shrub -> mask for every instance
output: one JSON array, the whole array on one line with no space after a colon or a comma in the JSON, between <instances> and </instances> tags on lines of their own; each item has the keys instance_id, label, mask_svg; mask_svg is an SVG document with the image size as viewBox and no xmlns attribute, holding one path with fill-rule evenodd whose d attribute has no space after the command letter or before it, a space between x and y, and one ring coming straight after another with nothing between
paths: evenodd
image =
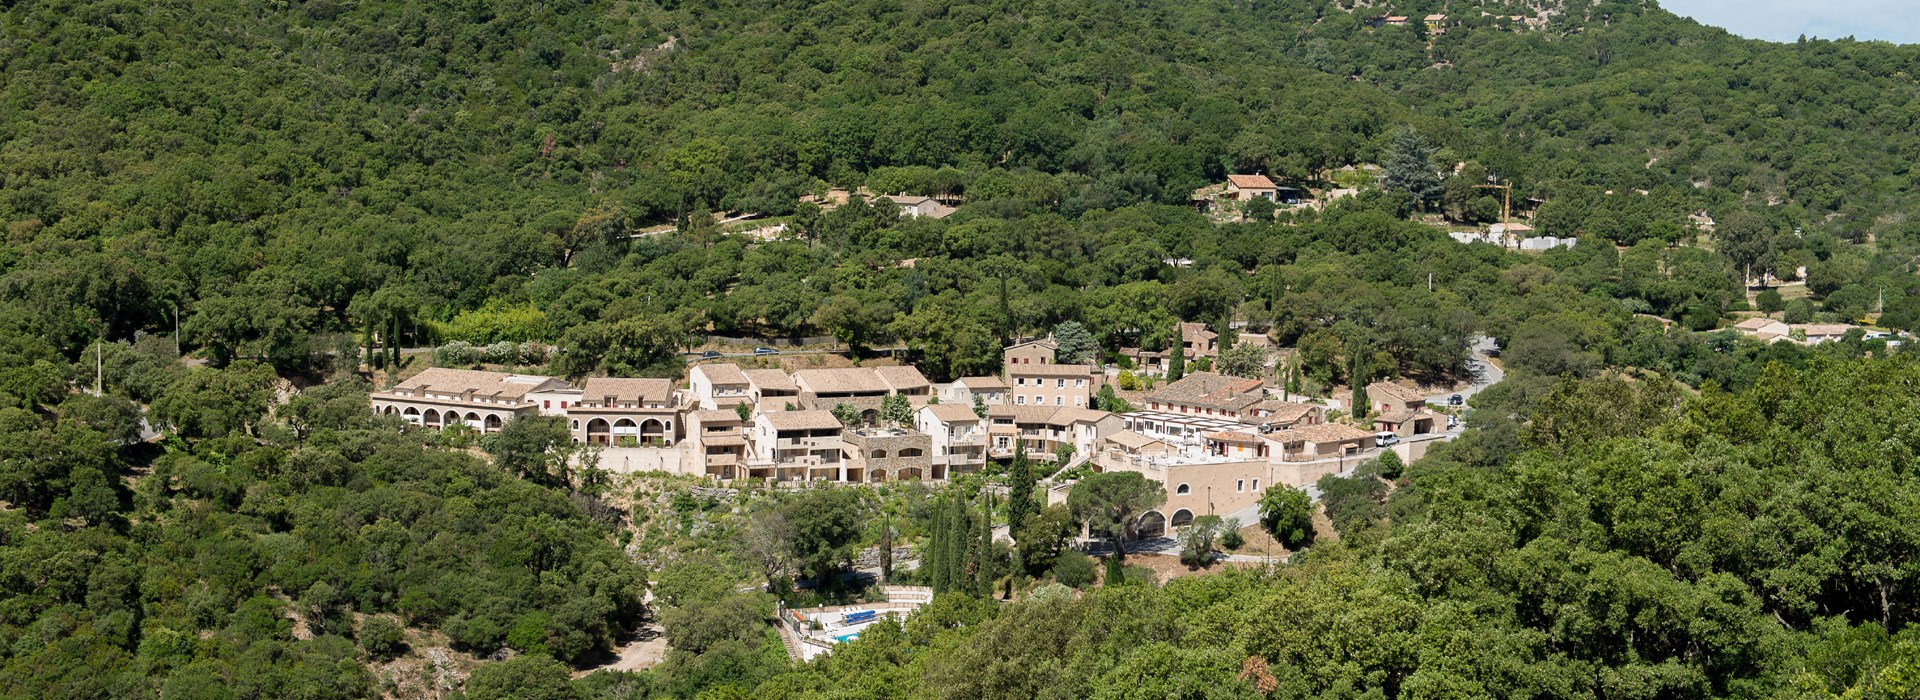
<instances>
[{"instance_id":1,"label":"shrub","mask_svg":"<svg viewBox=\"0 0 1920 700\"><path fill-rule=\"evenodd\" d=\"M495 364L509 365L518 364L521 360L522 355L519 344L509 341L499 341L487 346L484 350L482 356L485 362Z\"/></svg>"},{"instance_id":2,"label":"shrub","mask_svg":"<svg viewBox=\"0 0 1920 700\"><path fill-rule=\"evenodd\" d=\"M1078 589L1092 584L1096 579L1095 565L1092 558L1078 551L1068 550L1056 557L1052 572L1054 578L1061 584Z\"/></svg>"},{"instance_id":3,"label":"shrub","mask_svg":"<svg viewBox=\"0 0 1920 700\"><path fill-rule=\"evenodd\" d=\"M481 353L468 342L455 340L445 344L436 349L435 356L435 364L444 367L455 367L471 365L480 361Z\"/></svg>"},{"instance_id":4,"label":"shrub","mask_svg":"<svg viewBox=\"0 0 1920 700\"><path fill-rule=\"evenodd\" d=\"M1141 383L1139 377L1130 371L1124 370L1118 373L1117 382L1121 390L1136 391L1140 389Z\"/></svg>"},{"instance_id":5,"label":"shrub","mask_svg":"<svg viewBox=\"0 0 1920 700\"><path fill-rule=\"evenodd\" d=\"M1236 550L1245 544L1244 538L1239 531L1241 524L1238 518L1228 518L1223 522L1219 536L1219 545L1223 548L1229 550Z\"/></svg>"},{"instance_id":6,"label":"shrub","mask_svg":"<svg viewBox=\"0 0 1920 700\"><path fill-rule=\"evenodd\" d=\"M404 631L402 625L390 615L374 615L366 618L362 623L358 638L361 648L374 658L385 660L393 658L405 647Z\"/></svg>"}]
</instances>

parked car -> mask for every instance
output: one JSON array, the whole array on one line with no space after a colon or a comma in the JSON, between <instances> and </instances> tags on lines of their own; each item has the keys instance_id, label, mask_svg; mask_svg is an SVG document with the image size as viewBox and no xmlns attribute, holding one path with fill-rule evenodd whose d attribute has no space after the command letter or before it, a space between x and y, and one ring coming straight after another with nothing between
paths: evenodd
<instances>
[{"instance_id":1,"label":"parked car","mask_svg":"<svg viewBox=\"0 0 1920 700\"><path fill-rule=\"evenodd\" d=\"M722 353L710 350L701 353L700 356L703 359L716 359L722 357Z\"/></svg>"},{"instance_id":2,"label":"parked car","mask_svg":"<svg viewBox=\"0 0 1920 700\"><path fill-rule=\"evenodd\" d=\"M1458 417L1449 415L1447 421L1447 425L1449 429L1456 428L1460 425L1460 421Z\"/></svg>"},{"instance_id":3,"label":"parked car","mask_svg":"<svg viewBox=\"0 0 1920 700\"><path fill-rule=\"evenodd\" d=\"M769 355L778 354L778 351L770 347L760 346L762 347L757 347L752 351L756 355Z\"/></svg>"},{"instance_id":4,"label":"parked car","mask_svg":"<svg viewBox=\"0 0 1920 700\"><path fill-rule=\"evenodd\" d=\"M1376 440L1376 446L1381 447L1391 446L1400 442L1400 437L1392 431L1382 431L1375 434Z\"/></svg>"},{"instance_id":5,"label":"parked car","mask_svg":"<svg viewBox=\"0 0 1920 700\"><path fill-rule=\"evenodd\" d=\"M1464 398L1459 394L1453 394L1448 400L1448 404L1451 406L1460 406L1464 404Z\"/></svg>"}]
</instances>

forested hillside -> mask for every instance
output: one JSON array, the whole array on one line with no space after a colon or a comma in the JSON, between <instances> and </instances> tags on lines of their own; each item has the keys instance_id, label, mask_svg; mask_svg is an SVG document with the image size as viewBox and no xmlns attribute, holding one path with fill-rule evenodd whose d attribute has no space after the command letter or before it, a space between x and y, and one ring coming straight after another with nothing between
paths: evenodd
<instances>
[{"instance_id":1,"label":"forested hillside","mask_svg":"<svg viewBox=\"0 0 1920 700\"><path fill-rule=\"evenodd\" d=\"M1920 330L1919 47L1856 41L1748 42L1638 2L989 2L501 1L19 2L0 8L0 698L392 696L381 670L429 639L476 665L468 697L1203 697L1913 698L1919 658L1913 361L1884 340L1765 344L1719 330L1733 313ZM880 628L821 663L791 667L769 635L740 530L693 526L768 505L674 496L672 518L649 522L595 470L566 467L566 436L412 431L369 414L365 393L427 363L512 365L521 373L678 377L701 336L833 336L852 351L896 345L934 381L996 371L1002 342L1081 322L1104 353L1166 346L1180 320L1264 333L1290 354L1291 389L1311 396L1375 378L1462 379L1475 335L1498 339L1509 378L1474 398L1466 435L1395 477L1326 481L1323 503L1341 533L1272 571L1186 577L1169 585L1045 586L1007 606L947 592L902 631ZM1188 202L1194 188L1252 171L1345 199L1319 206L1209 219ZM1487 178L1509 184L1523 218L1578 247L1527 255L1447 238L1501 219ZM656 612L676 650L654 672L565 678L634 631ZM930 531L937 494L907 493L903 514L849 502L861 546ZM946 219L902 218L885 199L824 210L802 199L832 187L943 196L961 205ZM717 557L697 595L662 596L691 554ZM756 238L714 224L714 213L754 216L784 231ZM446 351L453 342L505 348L503 358ZM1387 12L1413 16L1412 26L1371 26ZM1440 33L1417 20L1438 11L1452 18Z\"/></svg>"},{"instance_id":2,"label":"forested hillside","mask_svg":"<svg viewBox=\"0 0 1920 700\"><path fill-rule=\"evenodd\" d=\"M419 322L475 314L462 339L560 340L582 324L646 327L581 329L575 343L623 331L671 346L688 330L787 335L861 324L814 313L832 292L886 299L900 314L990 316L965 280L1016 275L1014 332L1077 315L1103 288L1167 277L1150 262L1169 255L1195 258L1198 269L1290 261L1288 253L1238 254L1183 235L1142 236L1130 229L1200 226L1198 219L1155 209L1228 172L1264 171L1310 181L1345 165L1378 161L1396 127L1412 124L1437 146L1436 168L1460 161L1516 184L1516 198L1539 197L1541 229L1556 235L1681 239L1688 212L1757 213L1735 263L1810 270L1822 296L1845 288L1910 290L1920 281L1859 258L1823 272L1835 239L1912 240L1911 162L1920 157L1915 48L1843 41L1782 46L1739 40L1638 3L1602 2L1570 12L1488 4L1485 11L1548 17L1547 28L1521 32L1472 5L1449 9L1463 24L1432 38L1421 27L1365 27L1375 8L1343 9L1328 3L624 3L404 3L323 1L278 7L248 3L12 3L0 17L0 63L8 76L0 109L0 216L9 226L0 289L15 329L70 355L95 338L172 331L176 312L189 343L215 354L264 356L285 371L305 368L319 335L398 325L404 343L429 340ZM826 247L717 248L624 238L643 226L717 210L793 214L797 195L829 185L964 195L967 213L941 225L904 226L801 215L795 228ZM854 275L886 259L948 258L955 275L895 285ZM1470 186L1447 197L1469 219L1488 211ZM636 297L667 314L658 324L631 321ZM1646 298L1654 310L1680 318L1689 298ZM1112 275L1089 276L1084 259L1105 260ZM1190 318L1195 310L1164 300L1151 306ZM1393 8L1418 17L1435 2Z\"/></svg>"}]
</instances>

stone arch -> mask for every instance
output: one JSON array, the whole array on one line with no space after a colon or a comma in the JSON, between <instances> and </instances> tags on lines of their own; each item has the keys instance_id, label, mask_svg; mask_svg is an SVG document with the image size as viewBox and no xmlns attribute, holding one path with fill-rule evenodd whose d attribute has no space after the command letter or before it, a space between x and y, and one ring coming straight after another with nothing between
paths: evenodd
<instances>
[{"instance_id":1,"label":"stone arch","mask_svg":"<svg viewBox=\"0 0 1920 700\"><path fill-rule=\"evenodd\" d=\"M1175 494L1178 495L1187 495L1191 493L1191 488L1189 484L1181 483L1176 487Z\"/></svg>"},{"instance_id":2,"label":"stone arch","mask_svg":"<svg viewBox=\"0 0 1920 700\"><path fill-rule=\"evenodd\" d=\"M596 417L589 420L586 425L586 434L588 443L607 444L611 442L611 426L605 419Z\"/></svg>"},{"instance_id":3,"label":"stone arch","mask_svg":"<svg viewBox=\"0 0 1920 700\"><path fill-rule=\"evenodd\" d=\"M400 412L402 415L412 418L418 418L420 414L417 408L411 406ZM387 410L391 411L393 407L389 406Z\"/></svg>"},{"instance_id":4,"label":"stone arch","mask_svg":"<svg viewBox=\"0 0 1920 700\"><path fill-rule=\"evenodd\" d=\"M861 412L859 419L862 424L869 426L877 425L879 414L876 409L866 409Z\"/></svg>"},{"instance_id":5,"label":"stone arch","mask_svg":"<svg viewBox=\"0 0 1920 700\"><path fill-rule=\"evenodd\" d=\"M428 408L423 415L423 424L430 427L443 427L443 419L438 409Z\"/></svg>"},{"instance_id":6,"label":"stone arch","mask_svg":"<svg viewBox=\"0 0 1920 700\"><path fill-rule=\"evenodd\" d=\"M1169 522L1170 526L1176 528L1185 526L1191 523L1194 519L1194 514L1189 510L1184 508L1175 512Z\"/></svg>"},{"instance_id":7,"label":"stone arch","mask_svg":"<svg viewBox=\"0 0 1920 700\"><path fill-rule=\"evenodd\" d=\"M666 431L665 424L656 419L649 418L640 423L638 439L642 444L665 443L668 438Z\"/></svg>"},{"instance_id":8,"label":"stone arch","mask_svg":"<svg viewBox=\"0 0 1920 700\"><path fill-rule=\"evenodd\" d=\"M874 449L869 453L869 458L874 459L885 459L889 456L887 450L883 449Z\"/></svg>"},{"instance_id":9,"label":"stone arch","mask_svg":"<svg viewBox=\"0 0 1920 700\"><path fill-rule=\"evenodd\" d=\"M893 477L895 480L921 480L923 476L920 469L916 467L910 467L897 470Z\"/></svg>"},{"instance_id":10,"label":"stone arch","mask_svg":"<svg viewBox=\"0 0 1920 700\"><path fill-rule=\"evenodd\" d=\"M503 422L499 415L490 413L484 418L483 429L487 432L499 432L503 427Z\"/></svg>"},{"instance_id":11,"label":"stone arch","mask_svg":"<svg viewBox=\"0 0 1920 700\"><path fill-rule=\"evenodd\" d=\"M1166 517L1157 511L1148 511L1137 518L1134 530L1137 535L1142 538L1159 537L1164 535L1166 531Z\"/></svg>"},{"instance_id":12,"label":"stone arch","mask_svg":"<svg viewBox=\"0 0 1920 700\"><path fill-rule=\"evenodd\" d=\"M924 456L924 451L916 447L902 448L897 455L902 458L918 458Z\"/></svg>"},{"instance_id":13,"label":"stone arch","mask_svg":"<svg viewBox=\"0 0 1920 700\"><path fill-rule=\"evenodd\" d=\"M477 412L470 412L466 414L464 422L467 427L478 428L483 424L481 417Z\"/></svg>"}]
</instances>

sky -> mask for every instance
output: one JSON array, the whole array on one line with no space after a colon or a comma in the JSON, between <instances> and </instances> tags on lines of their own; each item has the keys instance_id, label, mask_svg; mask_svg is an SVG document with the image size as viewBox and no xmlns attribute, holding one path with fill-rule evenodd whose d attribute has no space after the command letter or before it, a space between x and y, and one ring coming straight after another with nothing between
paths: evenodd
<instances>
[{"instance_id":1,"label":"sky","mask_svg":"<svg viewBox=\"0 0 1920 700\"><path fill-rule=\"evenodd\" d=\"M1704 24L1722 27L1739 36L1783 42L1793 42L1800 36L1834 39L1850 36L1864 40L1881 40L1899 43L1920 43L1920 13L1915 0L1660 0L1660 5L1671 12L1694 19Z\"/></svg>"}]
</instances>

